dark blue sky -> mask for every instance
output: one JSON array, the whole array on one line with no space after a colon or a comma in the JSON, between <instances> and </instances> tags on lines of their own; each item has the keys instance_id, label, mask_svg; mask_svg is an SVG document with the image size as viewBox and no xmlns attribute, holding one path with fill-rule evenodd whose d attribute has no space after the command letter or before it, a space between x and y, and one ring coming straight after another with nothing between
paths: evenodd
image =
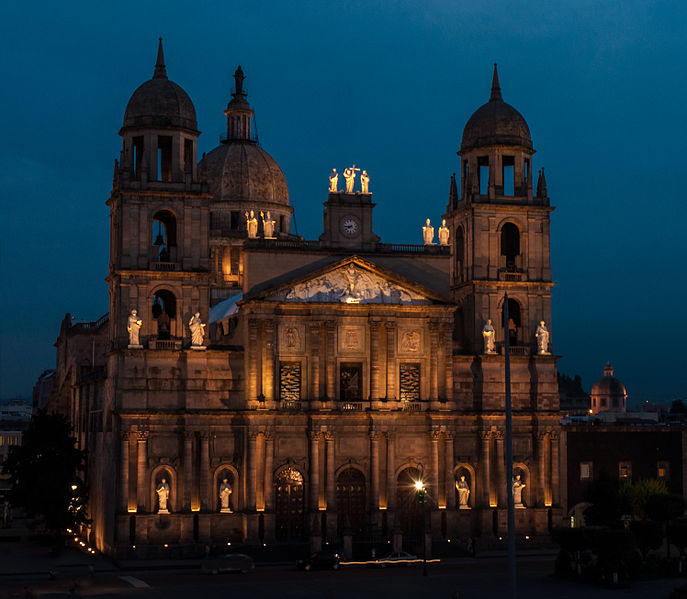
<instances>
[{"instance_id":1,"label":"dark blue sky","mask_svg":"<svg viewBox=\"0 0 687 599\"><path fill-rule=\"evenodd\" d=\"M687 334L682 298L687 290L684 232L686 174L683 141L687 127L684 36L687 10L685 2L486 2L204 2L199 10L191 2L4 3L0 10L0 113L2 117L0 245L1 288L0 396L27 395L41 370L54 366L54 343L65 311L85 320L96 319L107 311L108 198L124 109L133 89L152 76L158 35L164 36L168 76L185 89L194 102L201 131L200 151L217 146L236 64L243 65L249 97L257 115L261 144L281 165L287 178L300 234L312 239L320 235L328 172L353 162L369 171L375 202L375 230L386 241L421 243L420 226L427 216L438 221L446 206L450 174L458 169L457 151L465 121L488 98L493 61L498 62L503 95L528 121L536 151L534 168L545 167L552 204L552 260L554 276L552 339L562 372L581 374L587 390L610 359L634 399L685 398L682 340Z\"/></svg>"}]
</instances>

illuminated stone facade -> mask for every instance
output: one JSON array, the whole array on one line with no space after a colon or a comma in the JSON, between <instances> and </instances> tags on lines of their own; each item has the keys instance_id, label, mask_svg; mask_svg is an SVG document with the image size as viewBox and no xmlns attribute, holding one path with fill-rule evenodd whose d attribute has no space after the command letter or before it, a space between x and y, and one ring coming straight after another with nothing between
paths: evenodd
<instances>
[{"instance_id":1,"label":"illuminated stone facade","mask_svg":"<svg viewBox=\"0 0 687 599\"><path fill-rule=\"evenodd\" d=\"M102 393L102 420L91 435L91 533L99 549L122 553L137 548L230 542L340 542L344 534L361 541L417 543L424 525L411 483L421 475L428 490L430 541L481 536L485 545L505 530L506 485L511 484L504 457L504 356L483 354L482 328L488 317L494 321L497 351L502 346L501 303L506 290L519 307L511 352L516 470L526 485L516 523L521 534L544 535L560 520L558 399L555 356L536 356L534 330L542 318L550 327L549 204L545 191L531 194L531 146L518 137L499 138L499 124L480 116L484 139L463 137L461 195L453 179L446 217L450 246L384 245L373 231L371 193L330 191L325 202L325 230L316 242L290 234L291 209L284 174L251 134L252 111L243 91L243 72L237 69L234 97L226 112L228 133L221 146L196 165L197 128L192 104L182 89L168 81L160 47L154 78L140 87L130 101L122 128L123 148L109 201L111 224L109 351ZM486 157L499 166L514 163L515 190L506 196L498 168L489 170L488 192L482 194L472 175ZM271 211L277 239L247 239L245 211ZM207 326L206 350L191 350L187 322L196 311ZM133 308L142 320L141 349L128 347L127 318ZM168 514L158 514L157 493L163 477L169 486ZM468 504L459 510L456 484L462 475L470 487ZM221 511L220 487L224 478L232 488L228 507ZM236 183L247 171L255 186ZM523 121L505 126L521 133Z\"/></svg>"}]
</instances>

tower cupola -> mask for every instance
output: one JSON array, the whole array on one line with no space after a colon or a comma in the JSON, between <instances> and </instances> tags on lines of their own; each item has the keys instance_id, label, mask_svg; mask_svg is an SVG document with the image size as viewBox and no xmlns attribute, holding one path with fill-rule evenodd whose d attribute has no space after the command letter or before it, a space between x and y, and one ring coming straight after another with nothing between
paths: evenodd
<instances>
[{"instance_id":1,"label":"tower cupola","mask_svg":"<svg viewBox=\"0 0 687 599\"><path fill-rule=\"evenodd\" d=\"M226 137L223 141L227 143L235 141L242 141L257 142L257 136L253 137L253 122L254 112L246 98L246 93L243 85L245 77L240 64L234 74L235 86L231 101L228 104L224 113L227 117L227 133Z\"/></svg>"}]
</instances>

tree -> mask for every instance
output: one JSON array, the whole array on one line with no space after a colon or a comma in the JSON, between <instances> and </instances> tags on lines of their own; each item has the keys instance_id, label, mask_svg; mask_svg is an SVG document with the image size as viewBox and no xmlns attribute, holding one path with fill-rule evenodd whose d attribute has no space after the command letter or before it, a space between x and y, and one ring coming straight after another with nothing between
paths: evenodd
<instances>
[{"instance_id":1,"label":"tree","mask_svg":"<svg viewBox=\"0 0 687 599\"><path fill-rule=\"evenodd\" d=\"M9 475L12 486L9 497L12 504L25 509L28 514L42 517L47 528L61 537L66 528L76 528L81 524L88 522L84 507L86 502L85 487L79 475L84 470L86 454L77 448L70 424L61 413L46 413L44 409L33 416L20 446L12 446L2 472Z\"/></svg>"},{"instance_id":2,"label":"tree","mask_svg":"<svg viewBox=\"0 0 687 599\"><path fill-rule=\"evenodd\" d=\"M642 520L648 518L645 510L648 497L655 495L668 494L668 488L665 481L657 479L644 479L639 481L625 483L620 490L620 495L625 504L630 506L633 518L636 520Z\"/></svg>"},{"instance_id":3,"label":"tree","mask_svg":"<svg viewBox=\"0 0 687 599\"><path fill-rule=\"evenodd\" d=\"M683 415L687 414L687 406L683 400L673 400L670 409L669 413L675 415Z\"/></svg>"},{"instance_id":4,"label":"tree","mask_svg":"<svg viewBox=\"0 0 687 599\"><path fill-rule=\"evenodd\" d=\"M622 526L621 521L621 516L629 511L629 507L627 503L626 498L619 493L617 482L610 479L606 472L602 472L599 479L590 484L587 495L587 500L590 504L584 512L585 522L590 526L604 526L615 528Z\"/></svg>"},{"instance_id":5,"label":"tree","mask_svg":"<svg viewBox=\"0 0 687 599\"><path fill-rule=\"evenodd\" d=\"M675 494L666 493L650 495L646 500L645 511L650 518L658 521L665 522L666 526L667 547L668 557L670 557L670 546L671 542L670 525L670 521L675 519L683 515L687 506L687 501L681 494Z\"/></svg>"}]
</instances>

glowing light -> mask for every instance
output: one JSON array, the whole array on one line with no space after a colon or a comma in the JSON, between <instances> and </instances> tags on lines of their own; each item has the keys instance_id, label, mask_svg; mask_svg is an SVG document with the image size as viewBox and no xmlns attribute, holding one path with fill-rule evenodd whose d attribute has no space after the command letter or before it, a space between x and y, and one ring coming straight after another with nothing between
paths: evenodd
<instances>
[{"instance_id":1,"label":"glowing light","mask_svg":"<svg viewBox=\"0 0 687 599\"><path fill-rule=\"evenodd\" d=\"M231 542L227 542L227 546L231 546Z\"/></svg>"},{"instance_id":2,"label":"glowing light","mask_svg":"<svg viewBox=\"0 0 687 599\"><path fill-rule=\"evenodd\" d=\"M419 480L414 483L415 489L419 491L423 489L423 482Z\"/></svg>"},{"instance_id":3,"label":"glowing light","mask_svg":"<svg viewBox=\"0 0 687 599\"><path fill-rule=\"evenodd\" d=\"M164 544L164 547L167 548L168 548L168 544Z\"/></svg>"},{"instance_id":4,"label":"glowing light","mask_svg":"<svg viewBox=\"0 0 687 599\"><path fill-rule=\"evenodd\" d=\"M531 539L530 538L529 535L526 535L525 538L527 540Z\"/></svg>"},{"instance_id":5,"label":"glowing light","mask_svg":"<svg viewBox=\"0 0 687 599\"><path fill-rule=\"evenodd\" d=\"M74 491L76 491L78 487L77 486L76 484L72 484L71 486L71 490Z\"/></svg>"}]
</instances>

